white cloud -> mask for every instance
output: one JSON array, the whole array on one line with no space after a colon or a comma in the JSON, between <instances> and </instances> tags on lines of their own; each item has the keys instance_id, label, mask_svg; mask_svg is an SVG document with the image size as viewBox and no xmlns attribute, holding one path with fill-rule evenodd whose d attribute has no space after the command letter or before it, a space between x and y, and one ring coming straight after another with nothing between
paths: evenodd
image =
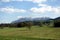
<instances>
[{"instance_id":1,"label":"white cloud","mask_svg":"<svg viewBox=\"0 0 60 40\"><path fill-rule=\"evenodd\" d=\"M10 0L13 1L24 1L22 0Z\"/></svg>"},{"instance_id":2,"label":"white cloud","mask_svg":"<svg viewBox=\"0 0 60 40\"><path fill-rule=\"evenodd\" d=\"M6 2L17 1L23 1L21 2L25 1L28 1L36 3L40 3L48 1L46 0L1 0L1 2Z\"/></svg>"},{"instance_id":3,"label":"white cloud","mask_svg":"<svg viewBox=\"0 0 60 40\"><path fill-rule=\"evenodd\" d=\"M43 7L41 8L31 8L30 10L35 13L45 13L47 9Z\"/></svg>"},{"instance_id":4,"label":"white cloud","mask_svg":"<svg viewBox=\"0 0 60 40\"><path fill-rule=\"evenodd\" d=\"M38 8L36 7L30 9L32 12L37 13L43 13L50 12L58 14L60 13L60 8L56 7L49 6L49 5L42 4L38 5L42 7Z\"/></svg>"},{"instance_id":5,"label":"white cloud","mask_svg":"<svg viewBox=\"0 0 60 40\"><path fill-rule=\"evenodd\" d=\"M46 0L32 0L32 2L36 3L40 3L48 1Z\"/></svg>"},{"instance_id":6,"label":"white cloud","mask_svg":"<svg viewBox=\"0 0 60 40\"><path fill-rule=\"evenodd\" d=\"M1 0L1 2L10 2L12 0Z\"/></svg>"},{"instance_id":7,"label":"white cloud","mask_svg":"<svg viewBox=\"0 0 60 40\"><path fill-rule=\"evenodd\" d=\"M14 9L12 8L1 8L0 12L1 10L1 12L12 13L14 12Z\"/></svg>"},{"instance_id":8,"label":"white cloud","mask_svg":"<svg viewBox=\"0 0 60 40\"><path fill-rule=\"evenodd\" d=\"M21 9L11 8L7 7L5 8L0 8L1 13L2 12L9 13L23 13L27 11L23 9Z\"/></svg>"},{"instance_id":9,"label":"white cloud","mask_svg":"<svg viewBox=\"0 0 60 40\"><path fill-rule=\"evenodd\" d=\"M43 16L34 15L36 16L32 16L31 18L39 18Z\"/></svg>"},{"instance_id":10,"label":"white cloud","mask_svg":"<svg viewBox=\"0 0 60 40\"><path fill-rule=\"evenodd\" d=\"M18 20L20 18L32 18L32 16L17 16Z\"/></svg>"},{"instance_id":11,"label":"white cloud","mask_svg":"<svg viewBox=\"0 0 60 40\"><path fill-rule=\"evenodd\" d=\"M38 4L38 6L45 7L49 5L43 4Z\"/></svg>"},{"instance_id":12,"label":"white cloud","mask_svg":"<svg viewBox=\"0 0 60 40\"><path fill-rule=\"evenodd\" d=\"M54 8L51 10L55 13L60 14L60 8L56 7L58 8Z\"/></svg>"},{"instance_id":13,"label":"white cloud","mask_svg":"<svg viewBox=\"0 0 60 40\"><path fill-rule=\"evenodd\" d=\"M51 0L51 2L58 1L56 0Z\"/></svg>"},{"instance_id":14,"label":"white cloud","mask_svg":"<svg viewBox=\"0 0 60 40\"><path fill-rule=\"evenodd\" d=\"M22 0L25 1L29 1L35 3L40 3L48 1L46 0Z\"/></svg>"},{"instance_id":15,"label":"white cloud","mask_svg":"<svg viewBox=\"0 0 60 40\"><path fill-rule=\"evenodd\" d=\"M25 1L33 1L31 0L22 0Z\"/></svg>"},{"instance_id":16,"label":"white cloud","mask_svg":"<svg viewBox=\"0 0 60 40\"><path fill-rule=\"evenodd\" d=\"M29 1L35 3L40 3L48 1L46 0L22 0L25 1Z\"/></svg>"},{"instance_id":17,"label":"white cloud","mask_svg":"<svg viewBox=\"0 0 60 40\"><path fill-rule=\"evenodd\" d=\"M22 16L17 16L18 20L20 18L25 18Z\"/></svg>"},{"instance_id":18,"label":"white cloud","mask_svg":"<svg viewBox=\"0 0 60 40\"><path fill-rule=\"evenodd\" d=\"M1 2L7 2L18 1L24 1L22 0L1 0Z\"/></svg>"}]
</instances>

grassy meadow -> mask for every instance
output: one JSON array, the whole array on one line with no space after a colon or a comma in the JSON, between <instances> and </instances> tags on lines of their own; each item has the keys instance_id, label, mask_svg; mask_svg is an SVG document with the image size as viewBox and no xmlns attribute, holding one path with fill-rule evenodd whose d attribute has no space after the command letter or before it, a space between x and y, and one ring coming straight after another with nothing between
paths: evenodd
<instances>
[{"instance_id":1,"label":"grassy meadow","mask_svg":"<svg viewBox=\"0 0 60 40\"><path fill-rule=\"evenodd\" d=\"M30 30L27 28L26 27L22 28L8 28L0 29L0 40L60 40L60 28L47 27L43 27L33 26Z\"/></svg>"}]
</instances>

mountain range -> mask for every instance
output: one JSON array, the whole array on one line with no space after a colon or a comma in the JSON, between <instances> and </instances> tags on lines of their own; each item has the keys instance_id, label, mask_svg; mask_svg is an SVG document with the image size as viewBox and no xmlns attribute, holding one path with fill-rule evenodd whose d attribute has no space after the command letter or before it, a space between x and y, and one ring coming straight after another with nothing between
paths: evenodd
<instances>
[{"instance_id":1,"label":"mountain range","mask_svg":"<svg viewBox=\"0 0 60 40\"><path fill-rule=\"evenodd\" d=\"M51 19L53 18L46 17L43 17L39 18L21 18L12 22L13 23L17 23L27 21L46 21Z\"/></svg>"}]
</instances>

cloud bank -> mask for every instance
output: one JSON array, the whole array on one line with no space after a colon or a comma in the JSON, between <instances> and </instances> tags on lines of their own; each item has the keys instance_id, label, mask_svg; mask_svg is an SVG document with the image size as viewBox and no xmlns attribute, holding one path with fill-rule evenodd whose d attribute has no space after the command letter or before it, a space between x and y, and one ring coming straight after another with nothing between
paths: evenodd
<instances>
[{"instance_id":1,"label":"cloud bank","mask_svg":"<svg viewBox=\"0 0 60 40\"><path fill-rule=\"evenodd\" d=\"M4 8L0 8L1 13L2 12L9 13L25 13L27 11L23 9L12 8L6 7Z\"/></svg>"},{"instance_id":2,"label":"cloud bank","mask_svg":"<svg viewBox=\"0 0 60 40\"><path fill-rule=\"evenodd\" d=\"M55 13L59 14L60 12L60 7L55 7L44 4L40 4L37 6L41 6L39 8L35 7L31 8L30 10L34 13L44 13L48 12Z\"/></svg>"},{"instance_id":3,"label":"cloud bank","mask_svg":"<svg viewBox=\"0 0 60 40\"><path fill-rule=\"evenodd\" d=\"M29 2L40 3L48 1L46 0L1 0L1 2L9 2L18 1L22 2L25 1Z\"/></svg>"}]
</instances>

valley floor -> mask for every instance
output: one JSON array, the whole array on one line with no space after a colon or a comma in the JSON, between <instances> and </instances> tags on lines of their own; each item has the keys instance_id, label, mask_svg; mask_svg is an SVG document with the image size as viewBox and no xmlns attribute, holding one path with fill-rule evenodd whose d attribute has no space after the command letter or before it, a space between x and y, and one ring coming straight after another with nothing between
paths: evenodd
<instances>
[{"instance_id":1,"label":"valley floor","mask_svg":"<svg viewBox=\"0 0 60 40\"><path fill-rule=\"evenodd\" d=\"M33 26L30 30L27 28L26 27L22 28L8 28L0 29L0 40L60 40L60 28L54 28L50 27L52 28L48 27L43 27Z\"/></svg>"}]
</instances>

